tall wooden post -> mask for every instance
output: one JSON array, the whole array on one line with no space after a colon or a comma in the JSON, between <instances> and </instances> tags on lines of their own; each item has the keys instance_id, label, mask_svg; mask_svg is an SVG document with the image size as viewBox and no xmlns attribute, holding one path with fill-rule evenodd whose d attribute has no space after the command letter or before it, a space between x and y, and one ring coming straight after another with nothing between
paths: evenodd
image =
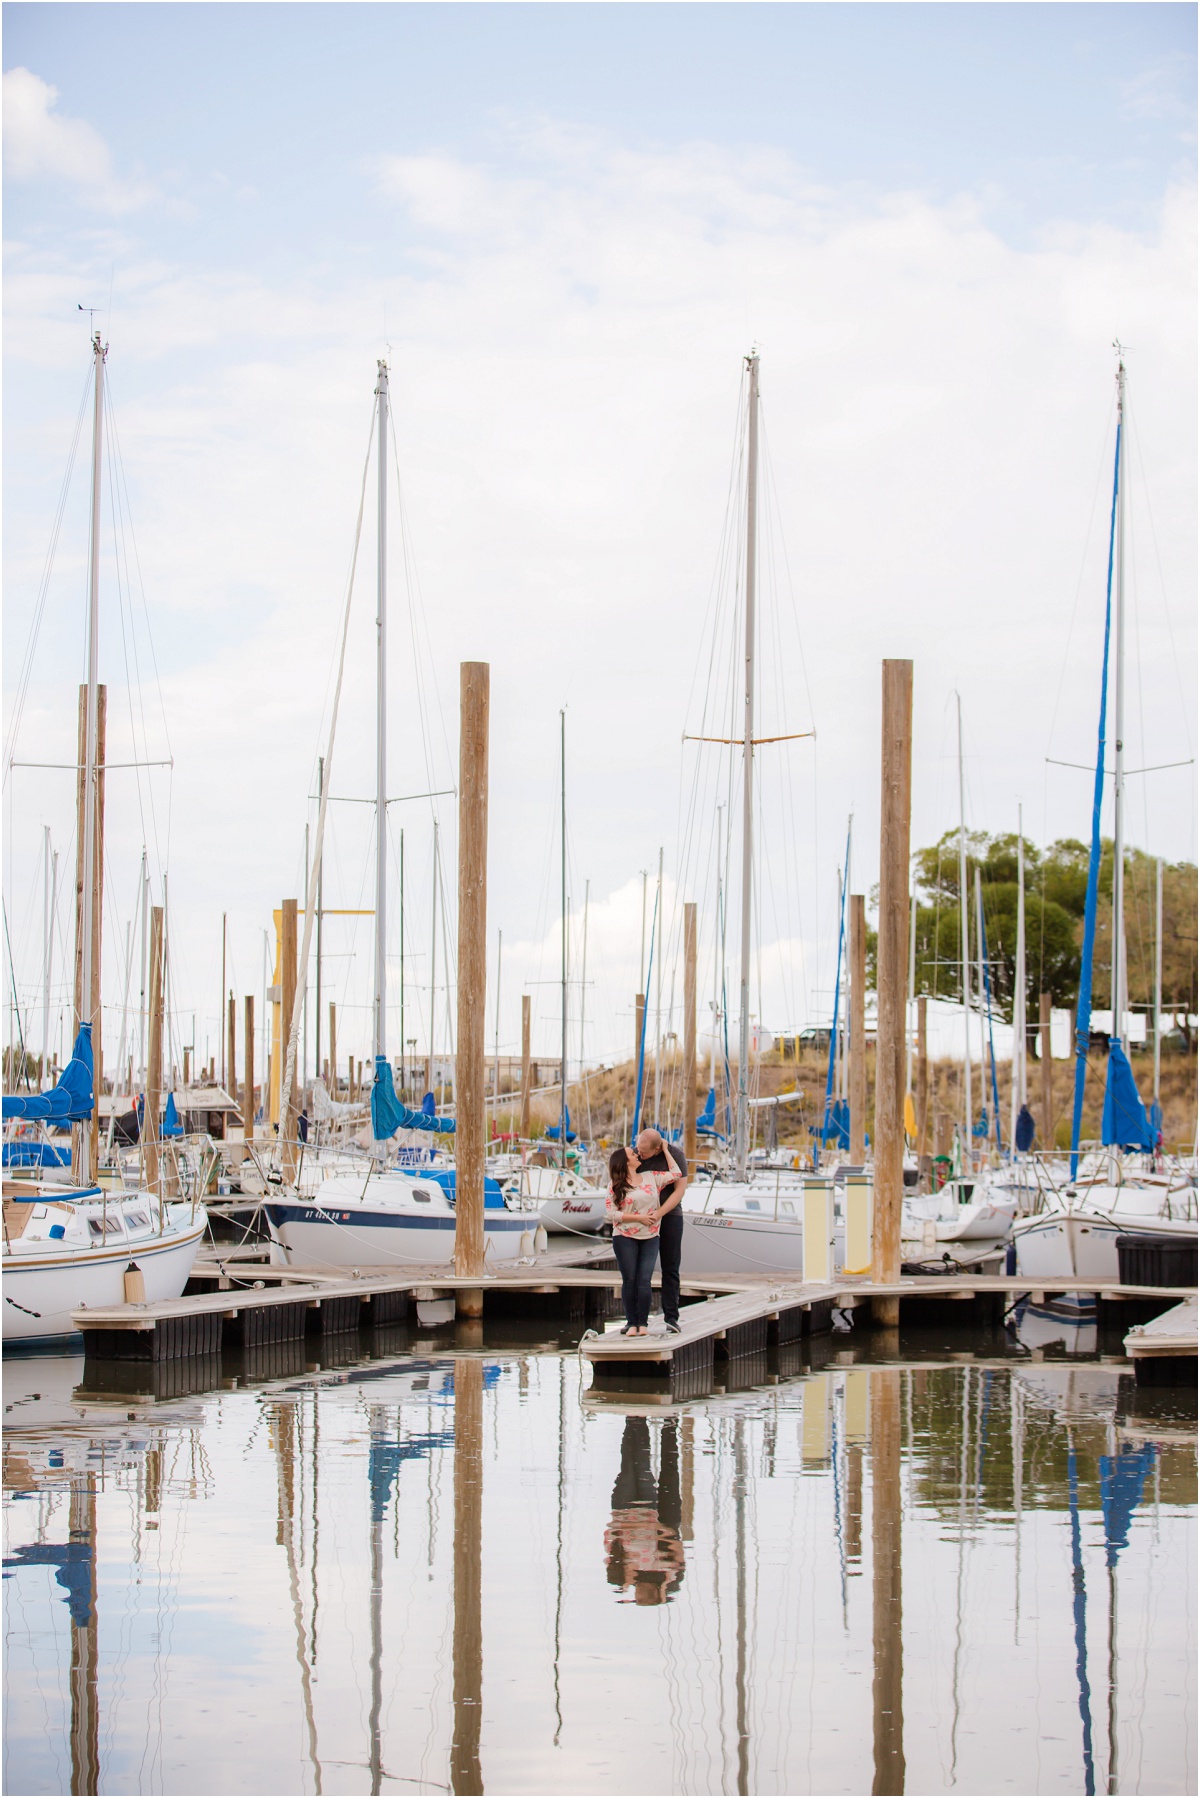
<instances>
[{"instance_id":1,"label":"tall wooden post","mask_svg":"<svg viewBox=\"0 0 1200 1798\"><path fill-rule=\"evenodd\" d=\"M874 1795L904 1793L902 1599L901 1370L885 1368L871 1371L872 1546Z\"/></svg>"},{"instance_id":2,"label":"tall wooden post","mask_svg":"<svg viewBox=\"0 0 1200 1798\"><path fill-rule=\"evenodd\" d=\"M227 1042L224 1073L225 1088L232 1096L236 1096L236 1001L231 991L227 1000Z\"/></svg>"},{"instance_id":3,"label":"tall wooden post","mask_svg":"<svg viewBox=\"0 0 1200 1798\"><path fill-rule=\"evenodd\" d=\"M531 1083L531 995L525 993L522 997L522 1065L521 1084L522 1090L519 1133L522 1140L528 1139L530 1124Z\"/></svg>"},{"instance_id":4,"label":"tall wooden post","mask_svg":"<svg viewBox=\"0 0 1200 1798\"><path fill-rule=\"evenodd\" d=\"M490 672L488 664L465 662L460 666L460 731L457 1042L455 1076L457 1113L456 1150L455 1271L459 1276L476 1277L484 1273L484 1169L486 1146L486 925ZM459 1315L482 1317L483 1296L481 1290L463 1289L457 1294Z\"/></svg>"},{"instance_id":5,"label":"tall wooden post","mask_svg":"<svg viewBox=\"0 0 1200 1798\"><path fill-rule=\"evenodd\" d=\"M900 1278L900 1238L903 1174L910 839L913 664L907 660L884 660L882 690L883 712L876 1058L873 1241L873 1280L890 1283ZM873 1310L876 1322L893 1327L899 1325L899 1299L875 1300Z\"/></svg>"},{"instance_id":6,"label":"tall wooden post","mask_svg":"<svg viewBox=\"0 0 1200 1798\"><path fill-rule=\"evenodd\" d=\"M245 1030L244 1078L242 1111L244 1140L248 1143L253 1139L255 1114L254 1049L255 1040L254 999L253 995L246 995L244 1003Z\"/></svg>"},{"instance_id":7,"label":"tall wooden post","mask_svg":"<svg viewBox=\"0 0 1200 1798\"><path fill-rule=\"evenodd\" d=\"M163 1007L163 907L152 907L150 921L148 1023L146 1087L141 1133L142 1159L145 1186L150 1191L158 1195L160 1177L159 1154L159 1132L162 1089Z\"/></svg>"},{"instance_id":8,"label":"tall wooden post","mask_svg":"<svg viewBox=\"0 0 1200 1798\"><path fill-rule=\"evenodd\" d=\"M927 1027L927 999L924 994L917 999L918 1035L917 1152L919 1160L927 1154L927 1138L929 1081Z\"/></svg>"},{"instance_id":9,"label":"tall wooden post","mask_svg":"<svg viewBox=\"0 0 1200 1798\"><path fill-rule=\"evenodd\" d=\"M297 982L297 921L298 901L286 898L282 903L280 961L281 1007L281 1022L279 1042L279 1064L280 1094L279 1121L282 1169L285 1179L294 1177L297 1164L297 1122L299 1110L295 1072L288 1092L283 1091Z\"/></svg>"},{"instance_id":10,"label":"tall wooden post","mask_svg":"<svg viewBox=\"0 0 1200 1798\"><path fill-rule=\"evenodd\" d=\"M684 903L684 990L682 1091L685 1110L683 1145L689 1167L694 1167L697 1152L695 1091L697 1004L697 907L695 903Z\"/></svg>"},{"instance_id":11,"label":"tall wooden post","mask_svg":"<svg viewBox=\"0 0 1200 1798\"><path fill-rule=\"evenodd\" d=\"M453 1735L451 1747L451 1790L456 1794L483 1794L480 1754L482 1679L481 1561L482 1557L483 1362L477 1358L460 1358L454 1362L454 1527L453 1550Z\"/></svg>"},{"instance_id":12,"label":"tall wooden post","mask_svg":"<svg viewBox=\"0 0 1200 1798\"><path fill-rule=\"evenodd\" d=\"M849 1161L856 1164L865 1161L866 1101L865 987L866 981L866 941L865 900L863 895L853 893L850 898L850 988Z\"/></svg>"},{"instance_id":13,"label":"tall wooden post","mask_svg":"<svg viewBox=\"0 0 1200 1798\"><path fill-rule=\"evenodd\" d=\"M1042 1092L1041 1111L1041 1146L1044 1151L1050 1150L1054 1143L1054 1123L1051 1035L1051 993L1041 992L1039 999L1039 1041L1041 1064L1041 1088Z\"/></svg>"},{"instance_id":14,"label":"tall wooden post","mask_svg":"<svg viewBox=\"0 0 1200 1798\"><path fill-rule=\"evenodd\" d=\"M330 1002L329 1009L329 1053L330 1087L331 1097L336 1100L338 1095L337 1035L336 1026L336 1002Z\"/></svg>"},{"instance_id":15,"label":"tall wooden post","mask_svg":"<svg viewBox=\"0 0 1200 1798\"><path fill-rule=\"evenodd\" d=\"M96 794L95 843L90 901L91 929L91 975L89 994L82 993L83 935L90 902L84 891L87 730L87 684L79 688L77 776L77 837L74 992L76 1032L81 1022L90 1021L92 1027L93 1081L94 1102L90 1126L74 1125L73 1134L77 1172L82 1133L85 1128L90 1132L90 1177L95 1179L99 1165L99 1100L103 1081L101 983L104 819L106 744L106 685L97 686Z\"/></svg>"}]
</instances>

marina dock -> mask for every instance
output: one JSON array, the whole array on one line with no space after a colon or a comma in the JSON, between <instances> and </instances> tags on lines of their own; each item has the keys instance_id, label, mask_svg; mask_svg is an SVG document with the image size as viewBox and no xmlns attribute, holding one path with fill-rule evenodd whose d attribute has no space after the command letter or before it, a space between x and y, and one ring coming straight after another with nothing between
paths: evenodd
<instances>
[{"instance_id":1,"label":"marina dock","mask_svg":"<svg viewBox=\"0 0 1200 1798\"><path fill-rule=\"evenodd\" d=\"M345 1273L253 1261L244 1252L209 1255L196 1264L190 1291L178 1299L77 1310L71 1318L92 1358L159 1360L214 1353L227 1346L296 1340L313 1333L326 1336L405 1321L411 1308L483 1292L484 1313L537 1317L555 1314L583 1325L579 1351L599 1375L662 1377L687 1374L717 1358L734 1358L832 1329L834 1310L850 1313L888 1301L898 1306L901 1322L996 1328L1023 1297L1039 1304L1054 1295L1095 1291L1101 1327L1139 1326L1126 1340L1144 1345L1130 1354L1195 1357L1195 1290L1187 1288L1111 1284L1098 1290L1094 1279L1065 1279L1037 1288L1018 1276L974 1272L906 1277L894 1282L787 1283L761 1276L731 1275L684 1279L680 1333L631 1338L603 1327L619 1309L620 1281L607 1242L550 1251L531 1265L504 1264L485 1275L457 1275L441 1267L369 1268ZM1175 1321L1168 1329L1156 1313L1164 1307ZM1185 1318L1193 1319L1189 1350Z\"/></svg>"}]
</instances>

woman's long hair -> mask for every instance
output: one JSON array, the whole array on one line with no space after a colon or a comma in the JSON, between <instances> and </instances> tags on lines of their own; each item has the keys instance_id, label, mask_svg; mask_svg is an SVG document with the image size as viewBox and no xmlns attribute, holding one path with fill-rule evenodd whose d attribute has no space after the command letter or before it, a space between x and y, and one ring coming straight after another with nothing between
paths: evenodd
<instances>
[{"instance_id":1,"label":"woman's long hair","mask_svg":"<svg viewBox=\"0 0 1200 1798\"><path fill-rule=\"evenodd\" d=\"M614 1200L618 1206L623 1208L625 1199L631 1184L627 1151L624 1147L618 1147L611 1152L608 1165Z\"/></svg>"}]
</instances>

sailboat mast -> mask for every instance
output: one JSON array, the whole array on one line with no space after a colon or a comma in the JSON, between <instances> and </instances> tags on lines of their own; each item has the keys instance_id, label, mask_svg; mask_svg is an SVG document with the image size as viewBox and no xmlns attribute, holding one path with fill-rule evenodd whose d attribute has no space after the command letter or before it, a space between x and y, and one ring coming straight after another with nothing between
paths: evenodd
<instances>
[{"instance_id":1,"label":"sailboat mast","mask_svg":"<svg viewBox=\"0 0 1200 1798\"><path fill-rule=\"evenodd\" d=\"M1160 1076L1161 1068L1163 924L1163 858L1157 858L1156 869L1154 993L1153 998L1154 1063L1153 1084L1153 1102L1161 1108Z\"/></svg>"},{"instance_id":2,"label":"sailboat mast","mask_svg":"<svg viewBox=\"0 0 1200 1798\"><path fill-rule=\"evenodd\" d=\"M44 1090L48 1086L50 996L52 961L53 904L52 893L52 854L50 828L47 824L44 828L43 906L44 916L43 988L41 1043L41 1064L38 1091Z\"/></svg>"},{"instance_id":3,"label":"sailboat mast","mask_svg":"<svg viewBox=\"0 0 1200 1798\"><path fill-rule=\"evenodd\" d=\"M1017 864L1018 880L1016 942L1012 1014L1013 1034L1011 1118L1010 1141L1015 1151L1017 1114L1027 1100L1026 985L1026 935L1023 815L1021 806L1018 811Z\"/></svg>"},{"instance_id":4,"label":"sailboat mast","mask_svg":"<svg viewBox=\"0 0 1200 1798\"><path fill-rule=\"evenodd\" d=\"M749 1078L753 820L753 747L755 676L755 621L757 528L759 357L754 349L745 360L749 375L747 462L743 779L743 845L738 1093L735 1147L735 1173L738 1178L746 1178L749 1145L748 1086Z\"/></svg>"},{"instance_id":5,"label":"sailboat mast","mask_svg":"<svg viewBox=\"0 0 1200 1798\"><path fill-rule=\"evenodd\" d=\"M1126 433L1124 429L1125 371L1123 360L1118 365L1118 452L1115 589L1114 596L1114 847L1112 929L1112 1035L1122 1041L1126 1004L1126 972L1124 946L1124 741L1125 520L1126 510Z\"/></svg>"},{"instance_id":6,"label":"sailboat mast","mask_svg":"<svg viewBox=\"0 0 1200 1798\"><path fill-rule=\"evenodd\" d=\"M958 773L960 805L959 848L961 989L964 1012L964 1104L965 1126L964 1153L969 1158L971 1150L973 1126L971 1076L969 952L966 836L965 823L965 789L963 756L961 696L956 693Z\"/></svg>"},{"instance_id":7,"label":"sailboat mast","mask_svg":"<svg viewBox=\"0 0 1200 1798\"><path fill-rule=\"evenodd\" d=\"M562 1169L566 1168L568 1053L568 937L565 739L565 710L560 710L560 823L561 845L561 1095L560 1122L560 1158Z\"/></svg>"},{"instance_id":8,"label":"sailboat mast","mask_svg":"<svg viewBox=\"0 0 1200 1798\"><path fill-rule=\"evenodd\" d=\"M377 655L376 678L377 716L377 775L376 826L374 1056L386 1056L386 962L387 944L386 913L387 827L386 762L386 673L387 435L389 390L387 363L380 359L375 392L378 404L378 441L377 464L378 488L377 577Z\"/></svg>"},{"instance_id":9,"label":"sailboat mast","mask_svg":"<svg viewBox=\"0 0 1200 1798\"><path fill-rule=\"evenodd\" d=\"M981 1107L988 1127L984 1137L985 1145L990 1135L992 1121L989 1114L988 1091L988 1009L984 962L984 923L982 903L980 868L976 865L974 881L976 916L976 966L979 1012L981 1065L980 1069Z\"/></svg>"},{"instance_id":10,"label":"sailboat mast","mask_svg":"<svg viewBox=\"0 0 1200 1798\"><path fill-rule=\"evenodd\" d=\"M89 1022L98 1032L99 1020L93 1000L93 988L100 970L94 967L94 947L99 943L99 895L95 876L97 824L99 569L105 349L98 332L92 338L94 390L87 644L87 681L84 766L84 804L83 889L80 916L83 933L81 952L80 1022ZM92 1183L92 1129L81 1129L79 1133L78 1179L83 1186ZM97 1060L93 1037L93 1062Z\"/></svg>"}]
</instances>

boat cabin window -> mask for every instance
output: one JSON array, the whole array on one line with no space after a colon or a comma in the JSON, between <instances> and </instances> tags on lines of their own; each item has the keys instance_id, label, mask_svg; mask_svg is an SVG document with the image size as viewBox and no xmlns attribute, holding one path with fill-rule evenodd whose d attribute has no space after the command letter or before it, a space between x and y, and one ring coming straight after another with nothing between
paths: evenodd
<instances>
[{"instance_id":1,"label":"boat cabin window","mask_svg":"<svg viewBox=\"0 0 1200 1798\"><path fill-rule=\"evenodd\" d=\"M793 1203L789 1201L783 1201L781 1205L781 1210L787 1214L795 1215L795 1208Z\"/></svg>"},{"instance_id":2,"label":"boat cabin window","mask_svg":"<svg viewBox=\"0 0 1200 1798\"><path fill-rule=\"evenodd\" d=\"M959 1200L960 1204L966 1204L971 1200L974 1190L974 1183L960 1183L959 1190Z\"/></svg>"},{"instance_id":3,"label":"boat cabin window","mask_svg":"<svg viewBox=\"0 0 1200 1798\"><path fill-rule=\"evenodd\" d=\"M744 1207L748 1210L760 1210L761 1208L760 1202L756 1200L747 1200Z\"/></svg>"},{"instance_id":4,"label":"boat cabin window","mask_svg":"<svg viewBox=\"0 0 1200 1798\"><path fill-rule=\"evenodd\" d=\"M149 1222L148 1216L143 1211L130 1211L125 1214L127 1223L128 1224L135 1227L146 1227Z\"/></svg>"},{"instance_id":5,"label":"boat cabin window","mask_svg":"<svg viewBox=\"0 0 1200 1798\"><path fill-rule=\"evenodd\" d=\"M427 1204L431 1202L431 1196L428 1191L424 1191L419 1189L414 1189L412 1195L415 1202L423 1203Z\"/></svg>"}]
</instances>

